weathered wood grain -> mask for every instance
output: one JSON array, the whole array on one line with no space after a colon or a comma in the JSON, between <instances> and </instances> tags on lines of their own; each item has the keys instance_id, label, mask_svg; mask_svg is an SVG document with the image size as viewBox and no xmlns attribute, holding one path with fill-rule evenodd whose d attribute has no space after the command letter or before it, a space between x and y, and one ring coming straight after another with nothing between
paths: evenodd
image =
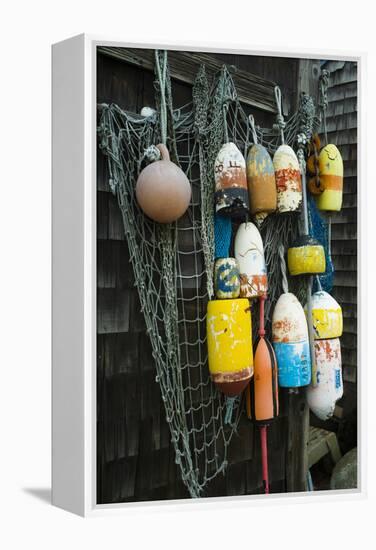
<instances>
[{"instance_id":1,"label":"weathered wood grain","mask_svg":"<svg viewBox=\"0 0 376 550\"><path fill-rule=\"evenodd\" d=\"M274 97L274 92L275 82L260 77L247 71L235 69L234 74L234 79L240 100L245 103L266 111L276 113L276 107ZM222 63L216 59L214 55L196 52L178 52L170 51L168 56L170 72L172 78L185 83L192 85L201 64L205 64L208 75L212 76L220 70ZM147 71L154 71L154 50L142 49L131 49L108 47L100 47L99 52L104 55L114 58L143 69Z\"/></svg>"}]
</instances>

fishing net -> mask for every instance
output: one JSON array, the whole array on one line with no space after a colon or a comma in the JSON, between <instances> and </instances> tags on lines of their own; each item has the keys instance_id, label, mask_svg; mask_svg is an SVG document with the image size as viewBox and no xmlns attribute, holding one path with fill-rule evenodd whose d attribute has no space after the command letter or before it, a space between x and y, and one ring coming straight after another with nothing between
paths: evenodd
<instances>
[{"instance_id":1,"label":"fishing net","mask_svg":"<svg viewBox=\"0 0 376 550\"><path fill-rule=\"evenodd\" d=\"M249 119L238 98L231 73L225 66L209 83L204 66L200 67L193 87L191 103L174 110L166 53L156 51L156 111L146 118L126 111L114 104L100 104L99 145L108 160L109 186L118 200L137 288L156 367L156 381L159 385L174 448L182 479L192 497L202 496L208 483L226 469L229 445L235 434L242 410L239 400L232 402L230 415L225 397L219 393L211 381L207 364L206 327L206 309L208 300L213 297L213 273L215 253L214 230L214 163L216 155L224 142L232 140L245 155L253 142ZM174 224L161 225L148 219L140 209L135 197L135 186L138 175L148 159L158 158L153 145L165 141L173 161L179 164L191 182L192 197L188 212ZM270 313L282 290L282 277L278 251L281 244L286 248L298 235L297 217L270 215L263 222L261 227L269 279L269 299L266 306L266 328L270 333ZM285 144L295 145L303 114L300 110L285 122L280 117L277 126L270 129L256 127L258 140L272 155L280 143L280 130L283 123ZM292 280L289 288L298 294L305 291ZM254 331L257 331L257 315L254 311L253 319Z\"/></svg>"}]
</instances>

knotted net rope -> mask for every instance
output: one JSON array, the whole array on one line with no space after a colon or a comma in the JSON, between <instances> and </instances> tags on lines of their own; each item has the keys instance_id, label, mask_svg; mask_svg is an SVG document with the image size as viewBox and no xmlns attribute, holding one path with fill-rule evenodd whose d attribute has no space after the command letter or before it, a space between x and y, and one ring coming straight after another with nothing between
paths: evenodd
<instances>
[{"instance_id":1,"label":"knotted net rope","mask_svg":"<svg viewBox=\"0 0 376 550\"><path fill-rule=\"evenodd\" d=\"M256 132L258 141L273 154L281 142L279 130L251 126L248 115L239 101L231 74L225 65L210 84L203 66L199 69L193 88L192 103L173 109L169 71L165 53L156 51L156 111L146 118L126 111L114 104L102 104L98 132L100 149L108 158L109 187L117 198L121 212L135 280L156 366L156 381L159 385L174 448L182 479L192 497L203 496L209 482L226 469L230 442L235 435L242 410L240 401L233 403L232 423L225 423L226 401L212 383L209 375L206 339L206 309L208 300L213 297L214 239L214 160L225 139L234 142L245 156ZM166 140L173 162L178 162L192 184L192 199L187 213L175 223L161 226L147 218L139 208L135 195L135 184L145 161L145 150L153 156L153 145ZM269 215L262 224L261 231L264 243L269 283L269 298L266 308L266 329L270 332L270 312L282 291L279 252L280 244L286 250L298 234L297 221L293 217ZM292 146L297 141L300 111L284 122L284 141ZM254 310L254 333L258 331L257 314ZM291 281L292 292L297 282ZM301 290L304 301L304 286Z\"/></svg>"}]
</instances>

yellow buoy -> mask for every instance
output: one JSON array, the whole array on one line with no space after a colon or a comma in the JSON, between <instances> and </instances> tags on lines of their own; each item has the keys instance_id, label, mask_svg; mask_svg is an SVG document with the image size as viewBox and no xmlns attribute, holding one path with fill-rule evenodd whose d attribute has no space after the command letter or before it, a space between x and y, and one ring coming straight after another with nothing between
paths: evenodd
<instances>
[{"instance_id":1,"label":"yellow buoy","mask_svg":"<svg viewBox=\"0 0 376 550\"><path fill-rule=\"evenodd\" d=\"M325 257L325 252L323 246L315 239L305 235L298 238L296 242L288 250L288 267L291 275L314 274L324 273L326 268Z\"/></svg>"},{"instance_id":2,"label":"yellow buoy","mask_svg":"<svg viewBox=\"0 0 376 550\"><path fill-rule=\"evenodd\" d=\"M316 292L312 295L312 319L315 336L315 339L329 339L338 338L342 335L343 327L343 321L342 310L339 304L331 295L324 291L321 290Z\"/></svg>"},{"instance_id":3,"label":"yellow buoy","mask_svg":"<svg viewBox=\"0 0 376 550\"><path fill-rule=\"evenodd\" d=\"M208 301L207 318L207 337L209 369L213 381L222 392L229 396L236 396L244 390L253 374L252 329L250 307L247 299L228 299Z\"/></svg>"},{"instance_id":4,"label":"yellow buoy","mask_svg":"<svg viewBox=\"0 0 376 550\"><path fill-rule=\"evenodd\" d=\"M320 151L319 160L319 173L320 183L323 190L321 193L316 196L317 208L324 211L340 211L342 206L343 184L343 163L341 155L337 147L333 144L329 144Z\"/></svg>"}]
</instances>

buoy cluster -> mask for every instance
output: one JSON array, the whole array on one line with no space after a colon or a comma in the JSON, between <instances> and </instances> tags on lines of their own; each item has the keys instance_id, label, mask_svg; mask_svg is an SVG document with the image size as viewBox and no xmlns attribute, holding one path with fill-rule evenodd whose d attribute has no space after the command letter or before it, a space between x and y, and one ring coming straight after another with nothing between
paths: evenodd
<instances>
[{"instance_id":1,"label":"buoy cluster","mask_svg":"<svg viewBox=\"0 0 376 550\"><path fill-rule=\"evenodd\" d=\"M343 391L341 365L340 337L342 333L342 314L340 306L327 292L320 290L312 295L308 291L306 313L296 296L285 287L275 306L272 318L272 344L265 338L264 317L264 306L268 290L268 282L263 243L258 227L269 213L290 214L304 212L306 229L287 251L287 262L290 275L309 277L325 273L325 249L308 231L305 169L292 148L284 143L283 132L281 127L282 144L276 149L273 160L265 147L258 142L253 117L250 117L254 140L245 158L234 142L224 143L217 154L213 168L215 232L214 296L208 303L206 321L209 371L216 387L230 400L239 395L247 388L247 411L250 418L263 427L278 416L278 387L293 389L308 386L307 395L308 404L315 415L324 420L333 414L336 401L341 397ZM136 187L137 202L144 213L157 223L171 223L185 214L191 199L191 187L187 178L178 166L170 161L167 148L159 143L160 159L150 164L140 173ZM307 187L314 197L319 210L332 212L341 210L343 183L343 165L341 155L333 143L322 147L316 135L311 142L307 164L309 179ZM259 337L253 347L251 305L259 300ZM263 475L265 492L269 492L268 485L266 451L266 432L261 431L263 454ZM279 100L279 116L281 119L281 108ZM286 261L281 253L281 262Z\"/></svg>"},{"instance_id":2,"label":"buoy cluster","mask_svg":"<svg viewBox=\"0 0 376 550\"><path fill-rule=\"evenodd\" d=\"M215 179L215 208L217 213L235 218L241 218L250 213L256 220L261 219L274 212L281 214L286 213L300 213L302 200L302 190L301 175L298 160L295 153L291 147L284 144L278 147L272 160L266 148L257 142L250 147L246 160L237 146L230 142L223 145L217 156L214 169Z\"/></svg>"}]
</instances>

